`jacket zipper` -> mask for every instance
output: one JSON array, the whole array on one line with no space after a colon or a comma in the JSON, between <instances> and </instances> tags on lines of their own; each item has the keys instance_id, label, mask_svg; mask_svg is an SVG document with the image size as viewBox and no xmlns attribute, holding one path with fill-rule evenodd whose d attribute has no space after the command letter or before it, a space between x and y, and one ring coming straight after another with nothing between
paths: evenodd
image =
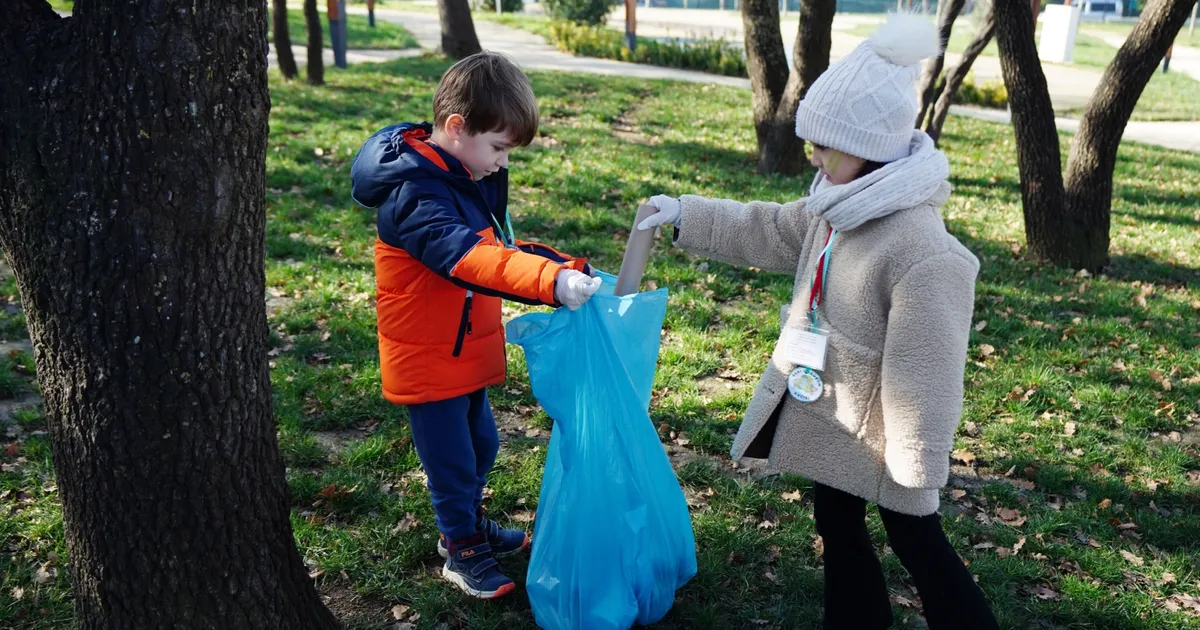
<instances>
[{"instance_id":1,"label":"jacket zipper","mask_svg":"<svg viewBox=\"0 0 1200 630\"><path fill-rule=\"evenodd\" d=\"M452 356L457 358L461 353L465 340L465 336L472 333L472 326L470 320L470 313L472 305L473 291L468 291L466 295L459 328Z\"/></svg>"}]
</instances>

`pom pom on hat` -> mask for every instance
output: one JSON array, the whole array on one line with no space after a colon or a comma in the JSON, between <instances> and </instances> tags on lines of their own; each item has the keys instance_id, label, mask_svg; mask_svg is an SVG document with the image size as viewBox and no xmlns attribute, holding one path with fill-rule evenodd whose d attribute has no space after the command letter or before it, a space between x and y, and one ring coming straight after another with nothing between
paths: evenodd
<instances>
[{"instance_id":1,"label":"pom pom on hat","mask_svg":"<svg viewBox=\"0 0 1200 630\"><path fill-rule=\"evenodd\" d=\"M908 156L914 132L918 107L915 85L923 59L937 54L941 46L936 27L927 16L911 13L891 13L877 32L858 46L851 54L831 65L812 85L796 110L796 134L807 141L836 149L853 156L877 162L890 162Z\"/></svg>"},{"instance_id":2,"label":"pom pom on hat","mask_svg":"<svg viewBox=\"0 0 1200 630\"><path fill-rule=\"evenodd\" d=\"M898 66L912 66L927 58L937 55L941 48L936 25L925 16L913 13L900 12L888 14L886 21L867 41L874 52L886 61Z\"/></svg>"}]
</instances>

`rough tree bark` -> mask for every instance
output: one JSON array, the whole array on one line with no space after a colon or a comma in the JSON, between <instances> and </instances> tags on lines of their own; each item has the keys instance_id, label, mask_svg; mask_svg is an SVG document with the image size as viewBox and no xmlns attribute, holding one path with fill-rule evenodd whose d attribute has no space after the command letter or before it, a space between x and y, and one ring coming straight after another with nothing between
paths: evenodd
<instances>
[{"instance_id":1,"label":"rough tree bark","mask_svg":"<svg viewBox=\"0 0 1200 630\"><path fill-rule=\"evenodd\" d=\"M439 14L441 29L441 50L444 55L453 59L461 59L481 51L482 49L475 30L468 0L438 0Z\"/></svg>"},{"instance_id":2,"label":"rough tree bark","mask_svg":"<svg viewBox=\"0 0 1200 630\"><path fill-rule=\"evenodd\" d=\"M979 24L972 40L964 52L958 65L948 72L945 80L937 94L937 98L925 130L936 143L939 139L955 96L965 80L974 62L991 41L995 32L995 14L993 8L988 8L985 19Z\"/></svg>"},{"instance_id":3,"label":"rough tree bark","mask_svg":"<svg viewBox=\"0 0 1200 630\"><path fill-rule=\"evenodd\" d=\"M1048 253L1039 239L1049 226L1069 228L1062 220L1064 195L1059 141L1046 79L1037 52L1034 37L1034 23L1030 4L1024 0L996 0L994 8L998 43L1000 48L1002 72L1007 89L1016 139L1026 233L1031 252L1037 257ZM1075 242L1079 236L1064 235L1068 241Z\"/></svg>"},{"instance_id":4,"label":"rough tree bark","mask_svg":"<svg viewBox=\"0 0 1200 630\"><path fill-rule=\"evenodd\" d=\"M836 0L810 0L802 2L798 33L793 56L794 69L789 69L782 39L778 3L771 0L746 0L742 5L748 73L752 84L752 101L758 148L758 170L764 173L798 174L804 167L803 142L795 136L795 109L814 81L829 65L832 21L836 8Z\"/></svg>"},{"instance_id":5,"label":"rough tree bark","mask_svg":"<svg viewBox=\"0 0 1200 630\"><path fill-rule=\"evenodd\" d=\"M276 51L276 57L281 73L285 79L291 80L297 76L298 71L292 49L287 17L287 0L272 0L273 38Z\"/></svg>"},{"instance_id":6,"label":"rough tree bark","mask_svg":"<svg viewBox=\"0 0 1200 630\"><path fill-rule=\"evenodd\" d=\"M265 157L268 118L266 2L196 3L190 0L148 0L116 3L78 0L74 18L59 18L44 0L9 0L0 29L0 243L15 272L33 342L61 499L78 626L85 629L142 628L336 628L337 622L320 601L296 548L289 519L288 491L272 416L264 297Z\"/></svg>"},{"instance_id":7,"label":"rough tree bark","mask_svg":"<svg viewBox=\"0 0 1200 630\"><path fill-rule=\"evenodd\" d=\"M945 48L951 36L954 23L960 14L967 0L945 0L939 3L938 12L938 30L941 47L937 56L927 61L924 65L920 82L921 87L919 91L920 98L919 107L919 114L917 118L918 127L922 126L929 115L931 107L936 99L935 88L944 66L945 60Z\"/></svg>"},{"instance_id":8,"label":"rough tree bark","mask_svg":"<svg viewBox=\"0 0 1200 630\"><path fill-rule=\"evenodd\" d=\"M304 13L306 22L307 38L307 50L306 81L311 85L324 85L323 49L323 35L321 18L317 8L317 0L304 0Z\"/></svg>"},{"instance_id":9,"label":"rough tree bark","mask_svg":"<svg viewBox=\"0 0 1200 630\"><path fill-rule=\"evenodd\" d=\"M1032 7L1022 0L997 0L995 4L997 38L1016 136L1027 242L1031 257L1061 266L1099 272L1108 262L1112 177L1119 140L1137 101L1163 55L1183 25L1195 0L1151 0L1141 19L1104 74L1099 87L1089 103L1070 154L1068 185L1064 187L1058 138L1046 80L1036 53Z\"/></svg>"},{"instance_id":10,"label":"rough tree bark","mask_svg":"<svg viewBox=\"0 0 1200 630\"><path fill-rule=\"evenodd\" d=\"M1077 242L1058 243L1059 236L1041 230L1038 234L1039 249L1049 258L1066 262L1076 268L1096 269L1106 264L1108 258L1113 175L1118 147L1125 127L1142 92L1168 49L1183 26L1196 0L1152 0L1144 10L1137 24L1105 72L1085 111L1071 149L1066 169L1066 219L1077 225L1083 234Z\"/></svg>"}]
</instances>

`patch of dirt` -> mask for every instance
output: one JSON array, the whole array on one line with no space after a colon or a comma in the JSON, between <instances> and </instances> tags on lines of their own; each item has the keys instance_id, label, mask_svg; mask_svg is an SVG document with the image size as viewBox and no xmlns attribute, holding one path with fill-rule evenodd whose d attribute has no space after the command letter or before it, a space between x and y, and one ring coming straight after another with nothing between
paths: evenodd
<instances>
[{"instance_id":1,"label":"patch of dirt","mask_svg":"<svg viewBox=\"0 0 1200 630\"><path fill-rule=\"evenodd\" d=\"M657 136L648 136L641 132L636 125L631 123L622 117L617 117L612 124L611 132L614 137L624 142L646 146L656 146L661 144L661 138Z\"/></svg>"},{"instance_id":2,"label":"patch of dirt","mask_svg":"<svg viewBox=\"0 0 1200 630\"><path fill-rule=\"evenodd\" d=\"M677 470L693 462L701 462L708 465L718 472L743 482L753 481L772 476L778 473L769 468L766 459L745 458L736 464L730 458L711 455L673 444L664 443L664 448L673 467Z\"/></svg>"},{"instance_id":3,"label":"patch of dirt","mask_svg":"<svg viewBox=\"0 0 1200 630\"><path fill-rule=\"evenodd\" d=\"M346 429L342 430L322 431L314 431L310 433L322 447L328 452L332 454L337 453L344 449L348 444L362 439L370 435L369 431L357 429Z\"/></svg>"},{"instance_id":4,"label":"patch of dirt","mask_svg":"<svg viewBox=\"0 0 1200 630\"><path fill-rule=\"evenodd\" d=\"M33 357L33 346L31 340L27 339L21 340L0 342L0 356L6 356L15 351L24 352Z\"/></svg>"},{"instance_id":5,"label":"patch of dirt","mask_svg":"<svg viewBox=\"0 0 1200 630\"><path fill-rule=\"evenodd\" d=\"M396 622L391 612L392 605L384 601L361 596L343 585L326 583L317 586L317 591L323 602L347 629L358 628L388 628Z\"/></svg>"},{"instance_id":6,"label":"patch of dirt","mask_svg":"<svg viewBox=\"0 0 1200 630\"><path fill-rule=\"evenodd\" d=\"M711 399L721 397L726 395L730 392L743 389L747 386L746 382L740 379L727 378L723 378L719 376L708 376L697 380L696 384L699 391L702 396L707 399Z\"/></svg>"},{"instance_id":7,"label":"patch of dirt","mask_svg":"<svg viewBox=\"0 0 1200 630\"><path fill-rule=\"evenodd\" d=\"M295 301L293 297L285 295L276 296L270 293L266 298L266 310L268 319L272 318L277 315L280 311L292 305Z\"/></svg>"},{"instance_id":8,"label":"patch of dirt","mask_svg":"<svg viewBox=\"0 0 1200 630\"><path fill-rule=\"evenodd\" d=\"M520 437L531 439L542 439L548 441L550 436L550 432L533 426L528 422L525 415L519 410L517 411L494 409L494 415L501 442L506 442L509 438Z\"/></svg>"}]
</instances>

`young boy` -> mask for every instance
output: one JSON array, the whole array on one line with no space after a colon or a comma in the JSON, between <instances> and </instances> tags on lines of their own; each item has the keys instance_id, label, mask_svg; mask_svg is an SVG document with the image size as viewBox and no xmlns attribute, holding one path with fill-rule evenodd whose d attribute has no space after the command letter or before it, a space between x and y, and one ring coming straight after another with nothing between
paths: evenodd
<instances>
[{"instance_id":1,"label":"young boy","mask_svg":"<svg viewBox=\"0 0 1200 630\"><path fill-rule=\"evenodd\" d=\"M501 299L577 309L593 295L601 283L585 263L546 246L513 240L508 214L508 155L513 148L530 144L538 129L538 108L529 80L510 59L487 51L459 61L441 78L434 99L434 125L403 123L380 130L365 143L352 165L352 198L363 206L378 209L378 237L375 247L378 330L384 398L407 407L413 442L424 468L441 537L437 548L446 561L442 575L472 596L488 599L510 593L516 585L499 570L495 557L522 552L531 542L525 531L502 529L482 513L483 490L500 442L485 388L506 380L505 338L501 320Z\"/></svg>"}]
</instances>

